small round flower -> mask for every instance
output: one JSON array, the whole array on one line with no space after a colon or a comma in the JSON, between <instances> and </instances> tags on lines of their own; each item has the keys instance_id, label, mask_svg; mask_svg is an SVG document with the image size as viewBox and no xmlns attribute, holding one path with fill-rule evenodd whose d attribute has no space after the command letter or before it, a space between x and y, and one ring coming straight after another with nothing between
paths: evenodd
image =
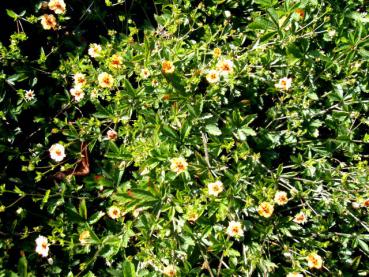
<instances>
[{"instance_id":1,"label":"small round flower","mask_svg":"<svg viewBox=\"0 0 369 277\"><path fill-rule=\"evenodd\" d=\"M258 210L259 215L264 216L262 217L269 218L273 213L274 209L273 205L268 202L263 202L259 205Z\"/></svg>"},{"instance_id":2,"label":"small round flower","mask_svg":"<svg viewBox=\"0 0 369 277\"><path fill-rule=\"evenodd\" d=\"M110 208L109 206L108 213L107 211L109 217L113 219L117 219L121 216L121 212L119 208L115 206L111 206Z\"/></svg>"},{"instance_id":3,"label":"small round flower","mask_svg":"<svg viewBox=\"0 0 369 277\"><path fill-rule=\"evenodd\" d=\"M176 267L173 265L168 265L168 266L164 268L163 273L166 276L172 277L176 276Z\"/></svg>"},{"instance_id":4,"label":"small round flower","mask_svg":"<svg viewBox=\"0 0 369 277\"><path fill-rule=\"evenodd\" d=\"M147 79L150 75L150 71L146 68L144 68L141 70L141 74L140 74L143 79Z\"/></svg>"},{"instance_id":5,"label":"small round flower","mask_svg":"<svg viewBox=\"0 0 369 277\"><path fill-rule=\"evenodd\" d=\"M214 48L213 53L213 57L216 58L220 57L221 55L221 49L219 48Z\"/></svg>"},{"instance_id":6,"label":"small round flower","mask_svg":"<svg viewBox=\"0 0 369 277\"><path fill-rule=\"evenodd\" d=\"M76 86L80 86L81 87L85 86L87 82L85 74L81 73L77 73L73 75L74 83Z\"/></svg>"},{"instance_id":7,"label":"small round flower","mask_svg":"<svg viewBox=\"0 0 369 277\"><path fill-rule=\"evenodd\" d=\"M56 160L54 161L59 162L61 161L66 157L65 150L64 146L60 144L56 143L58 144L54 144L50 147L49 151L51 159Z\"/></svg>"},{"instance_id":8,"label":"small round flower","mask_svg":"<svg viewBox=\"0 0 369 277\"><path fill-rule=\"evenodd\" d=\"M223 183L220 181L215 181L217 182L209 183L208 186L208 194L217 197L219 193L221 193L223 190Z\"/></svg>"},{"instance_id":9,"label":"small round flower","mask_svg":"<svg viewBox=\"0 0 369 277\"><path fill-rule=\"evenodd\" d=\"M154 79L151 81L151 85L154 87L157 87L159 84L158 80Z\"/></svg>"},{"instance_id":10,"label":"small round flower","mask_svg":"<svg viewBox=\"0 0 369 277\"><path fill-rule=\"evenodd\" d=\"M230 221L227 230L227 234L232 237L236 237L243 236L244 234L241 223L236 221Z\"/></svg>"},{"instance_id":11,"label":"small round flower","mask_svg":"<svg viewBox=\"0 0 369 277\"><path fill-rule=\"evenodd\" d=\"M287 204L288 200L289 200L287 196L287 193L283 191L277 191L274 198L275 203L277 203L279 205L283 205Z\"/></svg>"},{"instance_id":12,"label":"small round flower","mask_svg":"<svg viewBox=\"0 0 369 277\"><path fill-rule=\"evenodd\" d=\"M304 277L303 274L296 272L291 272L287 274L286 277Z\"/></svg>"},{"instance_id":13,"label":"small round flower","mask_svg":"<svg viewBox=\"0 0 369 277\"><path fill-rule=\"evenodd\" d=\"M233 71L233 67L234 65L232 61L230 60L222 60L217 63L217 70L223 75L227 75L232 73Z\"/></svg>"},{"instance_id":14,"label":"small round flower","mask_svg":"<svg viewBox=\"0 0 369 277\"><path fill-rule=\"evenodd\" d=\"M39 235L37 239L35 240L36 244L36 248L35 251L40 255L43 257L47 257L48 255L49 250L49 246L48 239L46 237Z\"/></svg>"},{"instance_id":15,"label":"small round flower","mask_svg":"<svg viewBox=\"0 0 369 277\"><path fill-rule=\"evenodd\" d=\"M168 61L166 60L162 62L162 72L165 74L170 74L174 72L175 68L175 67L171 61Z\"/></svg>"},{"instance_id":16,"label":"small round flower","mask_svg":"<svg viewBox=\"0 0 369 277\"><path fill-rule=\"evenodd\" d=\"M199 216L197 212L195 211L192 211L188 212L187 216L187 220L191 222L193 222L197 220Z\"/></svg>"},{"instance_id":17,"label":"small round flower","mask_svg":"<svg viewBox=\"0 0 369 277\"><path fill-rule=\"evenodd\" d=\"M51 14L52 15L45 14L41 16L41 24L42 26L45 30L56 29L57 24L55 16Z\"/></svg>"},{"instance_id":18,"label":"small round flower","mask_svg":"<svg viewBox=\"0 0 369 277\"><path fill-rule=\"evenodd\" d=\"M207 81L211 84L219 82L220 79L218 71L214 70L210 70L206 76Z\"/></svg>"},{"instance_id":19,"label":"small round flower","mask_svg":"<svg viewBox=\"0 0 369 277\"><path fill-rule=\"evenodd\" d=\"M27 101L30 101L35 99L35 95L33 90L27 90L26 89L25 94L24 96Z\"/></svg>"},{"instance_id":20,"label":"small round flower","mask_svg":"<svg viewBox=\"0 0 369 277\"><path fill-rule=\"evenodd\" d=\"M362 202L362 206L365 207L369 207L369 199L364 200Z\"/></svg>"},{"instance_id":21,"label":"small round flower","mask_svg":"<svg viewBox=\"0 0 369 277\"><path fill-rule=\"evenodd\" d=\"M312 253L308 255L306 259L307 259L308 263L308 267L312 269L312 268L321 269L323 262L323 261L320 255L313 253Z\"/></svg>"},{"instance_id":22,"label":"small round flower","mask_svg":"<svg viewBox=\"0 0 369 277\"><path fill-rule=\"evenodd\" d=\"M187 169L188 165L187 161L182 157L177 157L179 158L173 158L169 161L171 161L171 164L170 169L174 172L178 174L183 172Z\"/></svg>"},{"instance_id":23,"label":"small round flower","mask_svg":"<svg viewBox=\"0 0 369 277\"><path fill-rule=\"evenodd\" d=\"M98 75L98 80L100 87L105 88L110 88L114 85L114 81L113 77L109 73L103 72Z\"/></svg>"},{"instance_id":24,"label":"small round flower","mask_svg":"<svg viewBox=\"0 0 369 277\"><path fill-rule=\"evenodd\" d=\"M80 86L75 86L75 87L70 89L70 92L72 96L73 96L75 101L78 102L82 100L84 98L85 94Z\"/></svg>"},{"instance_id":25,"label":"small round flower","mask_svg":"<svg viewBox=\"0 0 369 277\"><path fill-rule=\"evenodd\" d=\"M107 136L108 140L115 141L117 139L118 135L116 131L114 130L108 130L107 132Z\"/></svg>"},{"instance_id":26,"label":"small round flower","mask_svg":"<svg viewBox=\"0 0 369 277\"><path fill-rule=\"evenodd\" d=\"M101 53L102 49L101 45L94 43L92 45L91 43L88 50L88 54L93 58L99 57Z\"/></svg>"},{"instance_id":27,"label":"small round flower","mask_svg":"<svg viewBox=\"0 0 369 277\"><path fill-rule=\"evenodd\" d=\"M66 5L64 1L62 0L50 0L48 4L49 9L53 11L57 14L64 14L66 10Z\"/></svg>"},{"instance_id":28,"label":"small round flower","mask_svg":"<svg viewBox=\"0 0 369 277\"><path fill-rule=\"evenodd\" d=\"M307 221L307 217L305 213L303 212L299 212L301 213L296 214L293 220L295 223L300 224L305 224Z\"/></svg>"},{"instance_id":29,"label":"small round flower","mask_svg":"<svg viewBox=\"0 0 369 277\"><path fill-rule=\"evenodd\" d=\"M122 67L123 62L123 58L119 55L118 54L114 54L111 58L110 64L112 68L118 69Z\"/></svg>"},{"instance_id":30,"label":"small round flower","mask_svg":"<svg viewBox=\"0 0 369 277\"><path fill-rule=\"evenodd\" d=\"M283 90L289 90L291 88L292 82L292 78L289 78L285 77L281 79L280 79L278 83L276 84L275 85L276 88Z\"/></svg>"},{"instance_id":31,"label":"small round flower","mask_svg":"<svg viewBox=\"0 0 369 277\"><path fill-rule=\"evenodd\" d=\"M88 244L88 241L91 237L90 232L88 230L84 230L80 235L79 238L79 242L80 240L81 245L85 245Z\"/></svg>"},{"instance_id":32,"label":"small round flower","mask_svg":"<svg viewBox=\"0 0 369 277\"><path fill-rule=\"evenodd\" d=\"M305 11L303 10L304 9L298 8L294 11L299 17L299 19L303 19L305 16Z\"/></svg>"}]
</instances>

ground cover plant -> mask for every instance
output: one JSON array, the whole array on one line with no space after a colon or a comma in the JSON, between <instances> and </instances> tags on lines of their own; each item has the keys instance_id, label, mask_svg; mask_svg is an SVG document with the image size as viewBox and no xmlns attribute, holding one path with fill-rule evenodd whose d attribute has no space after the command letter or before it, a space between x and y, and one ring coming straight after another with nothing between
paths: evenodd
<instances>
[{"instance_id":1,"label":"ground cover plant","mask_svg":"<svg viewBox=\"0 0 369 277\"><path fill-rule=\"evenodd\" d=\"M46 2L34 1L19 4L4 0L0 11L4 29L1 33L0 54L1 119L0 162L0 276L365 276L369 274L368 171L368 69L369 45L367 1L266 0L190 1L76 1L51 0Z\"/></svg>"}]
</instances>

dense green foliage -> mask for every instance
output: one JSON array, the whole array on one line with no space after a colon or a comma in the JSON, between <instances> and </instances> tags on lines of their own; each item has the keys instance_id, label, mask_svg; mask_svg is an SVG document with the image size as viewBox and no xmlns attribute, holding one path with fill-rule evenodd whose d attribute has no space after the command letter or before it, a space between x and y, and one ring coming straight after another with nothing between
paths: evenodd
<instances>
[{"instance_id":1,"label":"dense green foliage","mask_svg":"<svg viewBox=\"0 0 369 277\"><path fill-rule=\"evenodd\" d=\"M0 42L0 132L0 276L212 276L353 276L369 274L369 201L368 184L369 102L368 98L369 18L365 1L304 0L300 1L254 0L198 1L71 1L54 9L50 2L36 2L17 7L9 2L0 14L6 28Z\"/></svg>"}]
</instances>

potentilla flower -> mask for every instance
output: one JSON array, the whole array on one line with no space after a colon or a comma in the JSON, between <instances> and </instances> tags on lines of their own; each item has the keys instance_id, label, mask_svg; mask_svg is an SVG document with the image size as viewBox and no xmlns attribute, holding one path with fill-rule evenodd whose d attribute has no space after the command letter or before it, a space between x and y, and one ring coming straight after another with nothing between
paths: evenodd
<instances>
[{"instance_id":1,"label":"potentilla flower","mask_svg":"<svg viewBox=\"0 0 369 277\"><path fill-rule=\"evenodd\" d=\"M143 79L147 79L150 75L150 71L146 68L143 68L141 71L141 76Z\"/></svg>"},{"instance_id":2,"label":"potentilla flower","mask_svg":"<svg viewBox=\"0 0 369 277\"><path fill-rule=\"evenodd\" d=\"M111 57L111 61L110 63L111 67L116 68L114 69L118 69L121 68L123 63L123 59L120 55L116 54L115 54Z\"/></svg>"},{"instance_id":3,"label":"potentilla flower","mask_svg":"<svg viewBox=\"0 0 369 277\"><path fill-rule=\"evenodd\" d=\"M43 257L47 257L48 255L49 250L49 246L48 239L46 237L39 235L37 239L35 240L36 244L36 248L35 251L40 255Z\"/></svg>"},{"instance_id":4,"label":"potentilla flower","mask_svg":"<svg viewBox=\"0 0 369 277\"><path fill-rule=\"evenodd\" d=\"M227 75L232 73L233 71L233 67L234 65L232 61L230 60L222 60L217 63L217 70L223 75Z\"/></svg>"},{"instance_id":5,"label":"potentilla flower","mask_svg":"<svg viewBox=\"0 0 369 277\"><path fill-rule=\"evenodd\" d=\"M219 82L220 79L218 71L214 70L210 70L207 74L206 77L207 81L212 84L215 83Z\"/></svg>"},{"instance_id":6,"label":"potentilla flower","mask_svg":"<svg viewBox=\"0 0 369 277\"><path fill-rule=\"evenodd\" d=\"M170 74L174 72L175 68L175 67L171 61L168 61L166 60L162 62L162 72L165 74Z\"/></svg>"},{"instance_id":7,"label":"potentilla flower","mask_svg":"<svg viewBox=\"0 0 369 277\"><path fill-rule=\"evenodd\" d=\"M289 90L291 88L292 82L292 78L289 78L285 77L281 79L280 79L278 83L276 84L275 85L276 88L283 90Z\"/></svg>"},{"instance_id":8,"label":"potentilla flower","mask_svg":"<svg viewBox=\"0 0 369 277\"><path fill-rule=\"evenodd\" d=\"M187 168L188 167L188 163L186 161L183 157L180 157L176 158L172 158L171 161L170 159L171 163L170 169L174 172L178 174L184 172Z\"/></svg>"},{"instance_id":9,"label":"potentilla flower","mask_svg":"<svg viewBox=\"0 0 369 277\"><path fill-rule=\"evenodd\" d=\"M107 136L108 140L109 140L113 141L117 139L118 135L116 131L114 130L108 130L107 132Z\"/></svg>"},{"instance_id":10,"label":"potentilla flower","mask_svg":"<svg viewBox=\"0 0 369 277\"><path fill-rule=\"evenodd\" d=\"M88 53L91 57L95 58L100 56L102 49L101 45L94 43L89 45Z\"/></svg>"},{"instance_id":11,"label":"potentilla flower","mask_svg":"<svg viewBox=\"0 0 369 277\"><path fill-rule=\"evenodd\" d=\"M369 207L369 199L364 200L362 202L362 206L365 207Z\"/></svg>"},{"instance_id":12,"label":"potentilla flower","mask_svg":"<svg viewBox=\"0 0 369 277\"><path fill-rule=\"evenodd\" d=\"M86 85L87 81L86 79L86 75L82 73L77 73L73 75L74 83L77 86L84 87L82 86Z\"/></svg>"},{"instance_id":13,"label":"potentilla flower","mask_svg":"<svg viewBox=\"0 0 369 277\"><path fill-rule=\"evenodd\" d=\"M71 95L73 96L75 101L78 102L82 100L84 98L85 94L81 87L80 86L76 86L70 89L70 91Z\"/></svg>"},{"instance_id":14,"label":"potentilla flower","mask_svg":"<svg viewBox=\"0 0 369 277\"><path fill-rule=\"evenodd\" d=\"M296 272L291 272L287 274L286 277L304 277L303 274Z\"/></svg>"},{"instance_id":15,"label":"potentilla flower","mask_svg":"<svg viewBox=\"0 0 369 277\"><path fill-rule=\"evenodd\" d=\"M214 48L213 53L213 57L216 58L220 57L221 55L221 49L219 48Z\"/></svg>"},{"instance_id":16,"label":"potentilla flower","mask_svg":"<svg viewBox=\"0 0 369 277\"><path fill-rule=\"evenodd\" d=\"M41 24L45 30L56 29L57 24L55 16L51 14L52 15L45 14L41 16Z\"/></svg>"},{"instance_id":17,"label":"potentilla flower","mask_svg":"<svg viewBox=\"0 0 369 277\"><path fill-rule=\"evenodd\" d=\"M84 230L80 235L79 238L79 242L80 240L81 245L85 245L88 244L88 241L91 237L90 232L88 230Z\"/></svg>"},{"instance_id":18,"label":"potentilla flower","mask_svg":"<svg viewBox=\"0 0 369 277\"><path fill-rule=\"evenodd\" d=\"M288 197L286 192L282 191L277 191L279 192L276 192L274 199L275 203L277 203L279 205L285 205L288 201Z\"/></svg>"},{"instance_id":19,"label":"potentilla flower","mask_svg":"<svg viewBox=\"0 0 369 277\"><path fill-rule=\"evenodd\" d=\"M294 11L294 12L298 15L300 19L303 19L305 15L305 11L303 9L299 8Z\"/></svg>"},{"instance_id":20,"label":"potentilla flower","mask_svg":"<svg viewBox=\"0 0 369 277\"><path fill-rule=\"evenodd\" d=\"M121 216L121 212L119 208L115 206L111 206L110 208L109 206L108 212L108 216L113 219L117 219Z\"/></svg>"},{"instance_id":21,"label":"potentilla flower","mask_svg":"<svg viewBox=\"0 0 369 277\"><path fill-rule=\"evenodd\" d=\"M217 197L219 193L221 193L223 190L223 183L220 181L215 181L217 182L209 183L208 186L208 194Z\"/></svg>"},{"instance_id":22,"label":"potentilla flower","mask_svg":"<svg viewBox=\"0 0 369 277\"><path fill-rule=\"evenodd\" d=\"M268 218L272 215L274 210L274 206L268 202L263 202L259 205L258 210L259 215L264 216L262 217Z\"/></svg>"},{"instance_id":23,"label":"potentilla flower","mask_svg":"<svg viewBox=\"0 0 369 277\"><path fill-rule=\"evenodd\" d=\"M244 234L241 223L236 221L230 221L227 230L227 234L232 237L236 237L243 236Z\"/></svg>"},{"instance_id":24,"label":"potentilla flower","mask_svg":"<svg viewBox=\"0 0 369 277\"><path fill-rule=\"evenodd\" d=\"M165 276L169 276L172 277L176 276L176 267L173 265L168 265L168 266L164 268L163 273Z\"/></svg>"},{"instance_id":25,"label":"potentilla flower","mask_svg":"<svg viewBox=\"0 0 369 277\"><path fill-rule=\"evenodd\" d=\"M323 261L320 255L313 253L312 253L307 256L308 263L308 267L310 268L314 268L319 269L322 267Z\"/></svg>"},{"instance_id":26,"label":"potentilla flower","mask_svg":"<svg viewBox=\"0 0 369 277\"><path fill-rule=\"evenodd\" d=\"M62 0L50 0L48 4L49 9L53 11L57 14L64 14L66 10L66 5L64 1Z\"/></svg>"},{"instance_id":27,"label":"potentilla flower","mask_svg":"<svg viewBox=\"0 0 369 277\"><path fill-rule=\"evenodd\" d=\"M109 73L103 72L99 74L98 79L99 85L103 88L110 88L114 85L114 81L113 77Z\"/></svg>"},{"instance_id":28,"label":"potentilla flower","mask_svg":"<svg viewBox=\"0 0 369 277\"><path fill-rule=\"evenodd\" d=\"M197 220L199 216L197 212L193 211L192 211L188 213L187 216L188 221L193 222Z\"/></svg>"},{"instance_id":29,"label":"potentilla flower","mask_svg":"<svg viewBox=\"0 0 369 277\"><path fill-rule=\"evenodd\" d=\"M303 212L299 212L301 213L296 214L293 220L295 223L300 224L305 224L307 221L307 217L305 213Z\"/></svg>"},{"instance_id":30,"label":"potentilla flower","mask_svg":"<svg viewBox=\"0 0 369 277\"><path fill-rule=\"evenodd\" d=\"M51 159L56 160L54 161L59 162L61 161L66 157L65 150L64 146L60 144L56 143L58 144L54 144L50 147L49 151Z\"/></svg>"},{"instance_id":31,"label":"potentilla flower","mask_svg":"<svg viewBox=\"0 0 369 277\"><path fill-rule=\"evenodd\" d=\"M26 89L25 94L24 96L27 101L31 101L31 100L35 99L35 95L33 90L27 90Z\"/></svg>"},{"instance_id":32,"label":"potentilla flower","mask_svg":"<svg viewBox=\"0 0 369 277\"><path fill-rule=\"evenodd\" d=\"M159 84L158 80L154 79L153 79L151 83L151 84L153 87L157 87Z\"/></svg>"}]
</instances>

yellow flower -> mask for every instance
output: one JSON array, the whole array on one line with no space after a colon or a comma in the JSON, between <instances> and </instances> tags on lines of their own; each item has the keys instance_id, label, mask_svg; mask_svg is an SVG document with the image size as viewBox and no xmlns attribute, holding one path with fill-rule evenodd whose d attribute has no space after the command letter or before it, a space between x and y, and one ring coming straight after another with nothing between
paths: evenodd
<instances>
[{"instance_id":1,"label":"yellow flower","mask_svg":"<svg viewBox=\"0 0 369 277\"><path fill-rule=\"evenodd\" d=\"M280 79L278 83L276 84L275 85L276 88L283 90L289 90L291 88L292 82L292 78L289 78L285 77L281 79Z\"/></svg>"},{"instance_id":2,"label":"yellow flower","mask_svg":"<svg viewBox=\"0 0 369 277\"><path fill-rule=\"evenodd\" d=\"M175 68L175 67L171 61L168 61L166 60L162 62L162 72L165 74L170 74L174 72Z\"/></svg>"},{"instance_id":3,"label":"yellow flower","mask_svg":"<svg viewBox=\"0 0 369 277\"><path fill-rule=\"evenodd\" d=\"M231 74L233 71L233 67L234 65L232 61L230 60L222 60L217 63L217 69L221 74L226 75Z\"/></svg>"},{"instance_id":4,"label":"yellow flower","mask_svg":"<svg viewBox=\"0 0 369 277\"><path fill-rule=\"evenodd\" d=\"M174 172L178 174L184 172L187 168L188 167L188 163L186 161L183 157L180 157L176 158L172 158L171 161L170 159L171 163L170 169Z\"/></svg>"},{"instance_id":5,"label":"yellow flower","mask_svg":"<svg viewBox=\"0 0 369 277\"><path fill-rule=\"evenodd\" d=\"M85 95L81 87L79 86L75 86L75 87L70 89L70 92L72 96L73 96L75 101L77 102L81 101L84 97Z\"/></svg>"},{"instance_id":6,"label":"yellow flower","mask_svg":"<svg viewBox=\"0 0 369 277\"><path fill-rule=\"evenodd\" d=\"M301 212L297 214L296 214L293 220L295 223L300 224L305 224L307 221L307 217L305 213Z\"/></svg>"},{"instance_id":7,"label":"yellow flower","mask_svg":"<svg viewBox=\"0 0 369 277\"><path fill-rule=\"evenodd\" d=\"M287 193L283 191L280 191L276 192L274 199L275 203L277 203L279 205L285 205L288 201Z\"/></svg>"},{"instance_id":8,"label":"yellow flower","mask_svg":"<svg viewBox=\"0 0 369 277\"><path fill-rule=\"evenodd\" d=\"M51 159L52 159L58 162L62 161L66 156L65 151L65 149L63 145L56 143L58 144L54 144L50 147L49 151Z\"/></svg>"},{"instance_id":9,"label":"yellow flower","mask_svg":"<svg viewBox=\"0 0 369 277\"><path fill-rule=\"evenodd\" d=\"M92 57L94 58L99 57L102 50L102 48L99 44L93 43L94 44L90 44L88 51L88 54Z\"/></svg>"},{"instance_id":10,"label":"yellow flower","mask_svg":"<svg viewBox=\"0 0 369 277\"><path fill-rule=\"evenodd\" d=\"M199 216L197 212L193 211L191 211L187 213L187 217L188 221L193 222L197 220Z\"/></svg>"},{"instance_id":11,"label":"yellow flower","mask_svg":"<svg viewBox=\"0 0 369 277\"><path fill-rule=\"evenodd\" d=\"M75 85L77 86L81 86L81 87L85 85L86 85L87 82L85 74L81 73L75 73L73 77Z\"/></svg>"},{"instance_id":12,"label":"yellow flower","mask_svg":"<svg viewBox=\"0 0 369 277\"><path fill-rule=\"evenodd\" d=\"M294 12L299 16L299 19L303 19L305 15L305 11L302 9L301 8L297 8Z\"/></svg>"},{"instance_id":13,"label":"yellow flower","mask_svg":"<svg viewBox=\"0 0 369 277\"><path fill-rule=\"evenodd\" d=\"M215 83L219 82L220 79L218 71L214 70L210 70L206 76L207 81L212 84Z\"/></svg>"},{"instance_id":14,"label":"yellow flower","mask_svg":"<svg viewBox=\"0 0 369 277\"><path fill-rule=\"evenodd\" d=\"M66 5L64 1L62 0L50 0L48 4L49 9L53 11L57 14L64 14L66 10Z\"/></svg>"},{"instance_id":15,"label":"yellow flower","mask_svg":"<svg viewBox=\"0 0 369 277\"><path fill-rule=\"evenodd\" d=\"M111 206L110 208L109 206L108 213L107 211L109 217L113 219L117 219L121 216L121 212L119 208L115 206Z\"/></svg>"},{"instance_id":16,"label":"yellow flower","mask_svg":"<svg viewBox=\"0 0 369 277\"><path fill-rule=\"evenodd\" d=\"M268 202L262 202L259 206L258 211L259 215L263 216L264 217L269 218L273 213L274 209L273 205Z\"/></svg>"},{"instance_id":17,"label":"yellow flower","mask_svg":"<svg viewBox=\"0 0 369 277\"><path fill-rule=\"evenodd\" d=\"M308 263L308 267L312 269L312 268L321 269L323 262L323 261L320 255L313 253L312 253L307 256Z\"/></svg>"},{"instance_id":18,"label":"yellow flower","mask_svg":"<svg viewBox=\"0 0 369 277\"><path fill-rule=\"evenodd\" d=\"M214 48L213 53L213 57L216 58L220 57L221 53L221 49L219 48Z\"/></svg>"},{"instance_id":19,"label":"yellow flower","mask_svg":"<svg viewBox=\"0 0 369 277\"><path fill-rule=\"evenodd\" d=\"M88 244L88 241L91 236L89 231L87 230L86 230L82 232L79 237L79 242L80 240L81 245L85 245Z\"/></svg>"},{"instance_id":20,"label":"yellow flower","mask_svg":"<svg viewBox=\"0 0 369 277\"><path fill-rule=\"evenodd\" d=\"M36 244L36 250L35 248L36 253L37 253L43 257L47 257L48 255L49 250L49 246L48 239L46 237L39 235L37 239L35 240Z\"/></svg>"},{"instance_id":21,"label":"yellow flower","mask_svg":"<svg viewBox=\"0 0 369 277\"><path fill-rule=\"evenodd\" d=\"M230 221L227 230L227 234L232 237L236 237L243 236L244 234L241 223L236 221Z\"/></svg>"},{"instance_id":22,"label":"yellow flower","mask_svg":"<svg viewBox=\"0 0 369 277\"><path fill-rule=\"evenodd\" d=\"M108 130L107 132L107 136L108 140L109 140L113 141L117 139L118 135L116 131L114 130Z\"/></svg>"},{"instance_id":23,"label":"yellow flower","mask_svg":"<svg viewBox=\"0 0 369 277\"><path fill-rule=\"evenodd\" d=\"M168 266L164 268L163 273L166 276L172 277L176 276L176 267L173 265L168 265Z\"/></svg>"},{"instance_id":24,"label":"yellow flower","mask_svg":"<svg viewBox=\"0 0 369 277\"><path fill-rule=\"evenodd\" d=\"M111 67L116 68L114 69L118 69L121 68L123 63L123 58L119 55L115 54L111 57L111 61L110 63Z\"/></svg>"},{"instance_id":25,"label":"yellow flower","mask_svg":"<svg viewBox=\"0 0 369 277\"><path fill-rule=\"evenodd\" d=\"M287 274L286 277L304 277L303 274L296 272L291 272Z\"/></svg>"},{"instance_id":26,"label":"yellow flower","mask_svg":"<svg viewBox=\"0 0 369 277\"><path fill-rule=\"evenodd\" d=\"M223 190L223 183L220 181L215 181L217 182L209 183L208 186L208 191L209 195L212 195L217 197L219 193L221 193Z\"/></svg>"},{"instance_id":27,"label":"yellow flower","mask_svg":"<svg viewBox=\"0 0 369 277\"><path fill-rule=\"evenodd\" d=\"M110 88L114 85L114 81L113 77L109 73L103 72L99 74L98 79L99 85L103 88Z\"/></svg>"},{"instance_id":28,"label":"yellow flower","mask_svg":"<svg viewBox=\"0 0 369 277\"><path fill-rule=\"evenodd\" d=\"M53 15L44 14L41 18L41 24L45 30L56 29L57 24L56 19Z\"/></svg>"}]
</instances>

